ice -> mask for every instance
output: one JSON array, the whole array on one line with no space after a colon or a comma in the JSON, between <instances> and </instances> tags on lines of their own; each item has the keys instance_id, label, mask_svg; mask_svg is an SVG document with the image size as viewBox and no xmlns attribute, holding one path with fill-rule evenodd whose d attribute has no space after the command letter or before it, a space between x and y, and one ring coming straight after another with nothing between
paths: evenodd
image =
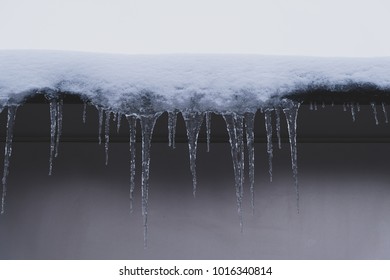
<instances>
[{"instance_id":1,"label":"ice","mask_svg":"<svg viewBox=\"0 0 390 280\"><path fill-rule=\"evenodd\" d=\"M141 185L142 201L142 209L144 232L144 247L147 247L148 221L148 202L149 180L150 156L151 140L154 128L156 121L161 114L162 113L157 113L150 115L143 115L139 116L142 132L142 181Z\"/></svg>"},{"instance_id":2,"label":"ice","mask_svg":"<svg viewBox=\"0 0 390 280\"><path fill-rule=\"evenodd\" d=\"M267 150L269 162L269 170L270 182L272 182L272 169L273 151L272 136L273 132L272 127L272 117L271 112L272 114L272 109L266 109L265 112L265 124L267 136Z\"/></svg>"},{"instance_id":3,"label":"ice","mask_svg":"<svg viewBox=\"0 0 390 280\"><path fill-rule=\"evenodd\" d=\"M58 151L59 147L60 139L62 132L63 114L63 99L60 98L58 101L57 106L57 129L56 142L55 153L55 157L58 157Z\"/></svg>"},{"instance_id":4,"label":"ice","mask_svg":"<svg viewBox=\"0 0 390 280\"><path fill-rule=\"evenodd\" d=\"M206 112L205 114L206 126L206 130L207 146L207 152L211 151L210 150L210 143L211 127L211 112Z\"/></svg>"},{"instance_id":5,"label":"ice","mask_svg":"<svg viewBox=\"0 0 390 280\"><path fill-rule=\"evenodd\" d=\"M276 130L278 142L278 148L281 149L281 136L280 132L281 134L280 117L280 109L276 107L274 110L275 110L276 120Z\"/></svg>"},{"instance_id":6,"label":"ice","mask_svg":"<svg viewBox=\"0 0 390 280\"><path fill-rule=\"evenodd\" d=\"M110 124L111 112L108 110L106 110L105 113L105 131L104 129L105 137L105 157L106 155L105 161L105 165L108 165L109 146L109 140L110 140L109 136L110 128Z\"/></svg>"},{"instance_id":7,"label":"ice","mask_svg":"<svg viewBox=\"0 0 390 280\"><path fill-rule=\"evenodd\" d=\"M83 105L83 111L82 118L84 125L86 122L87 107L87 103L85 101Z\"/></svg>"},{"instance_id":8,"label":"ice","mask_svg":"<svg viewBox=\"0 0 390 280\"><path fill-rule=\"evenodd\" d=\"M136 150L136 122L137 120L135 116L127 116L127 118L129 125L129 131L130 137L129 141L130 147L130 212L134 211L133 210L133 194L135 187L135 180Z\"/></svg>"},{"instance_id":9,"label":"ice","mask_svg":"<svg viewBox=\"0 0 390 280\"><path fill-rule=\"evenodd\" d=\"M102 130L103 123L104 111L102 107L98 107L98 120L99 124L98 133L98 138L99 144L100 146L102 142L101 138Z\"/></svg>"},{"instance_id":10,"label":"ice","mask_svg":"<svg viewBox=\"0 0 390 280\"><path fill-rule=\"evenodd\" d=\"M239 217L240 223L240 228L243 232L243 224L242 201L243 195L244 173L244 159L243 126L243 121L244 117L242 115L234 113L222 114L227 127L231 149L231 153L233 162L233 166L235 181L236 197L237 209Z\"/></svg>"},{"instance_id":11,"label":"ice","mask_svg":"<svg viewBox=\"0 0 390 280\"><path fill-rule=\"evenodd\" d=\"M9 173L10 157L11 159L12 150L13 132L16 115L16 113L18 106L14 105L10 105L12 106L8 106L7 126L7 130L5 143L4 160L4 166L2 182L2 190L1 211L2 215L5 211L5 199L7 191L7 178Z\"/></svg>"},{"instance_id":12,"label":"ice","mask_svg":"<svg viewBox=\"0 0 390 280\"><path fill-rule=\"evenodd\" d=\"M174 149L175 147L175 136L176 132L177 114L179 112L175 111L168 111L168 145Z\"/></svg>"},{"instance_id":13,"label":"ice","mask_svg":"<svg viewBox=\"0 0 390 280\"><path fill-rule=\"evenodd\" d=\"M373 111L373 113L376 125L379 125L379 121L378 120L376 106L374 102L371 102L370 104Z\"/></svg>"},{"instance_id":14,"label":"ice","mask_svg":"<svg viewBox=\"0 0 390 280\"><path fill-rule=\"evenodd\" d=\"M248 112L244 114L246 133L246 139L248 154L248 160L249 176L250 188L251 200L251 204L252 214L254 214L254 172L255 164L254 143L254 129L255 113L251 112Z\"/></svg>"},{"instance_id":15,"label":"ice","mask_svg":"<svg viewBox=\"0 0 390 280\"><path fill-rule=\"evenodd\" d=\"M352 102L350 106L352 118L352 119L354 123L356 118L355 115L355 110L354 105Z\"/></svg>"},{"instance_id":16,"label":"ice","mask_svg":"<svg viewBox=\"0 0 390 280\"><path fill-rule=\"evenodd\" d=\"M382 110L384 114L385 119L385 123L388 123L388 117L387 112L385 107L385 103L383 101L382 104Z\"/></svg>"},{"instance_id":17,"label":"ice","mask_svg":"<svg viewBox=\"0 0 390 280\"><path fill-rule=\"evenodd\" d=\"M197 186L196 169L196 164L197 142L199 133L204 117L204 113L202 112L188 110L181 112L186 125L187 136L188 140L189 151L190 165L190 169L192 174L193 182L193 194L195 198Z\"/></svg>"},{"instance_id":18,"label":"ice","mask_svg":"<svg viewBox=\"0 0 390 280\"><path fill-rule=\"evenodd\" d=\"M122 114L121 115L118 111L116 115L117 127L117 133L119 133L121 124ZM114 115L115 117L115 114Z\"/></svg>"},{"instance_id":19,"label":"ice","mask_svg":"<svg viewBox=\"0 0 390 280\"><path fill-rule=\"evenodd\" d=\"M298 111L301 103L288 100L283 100L282 106L286 117L288 130L289 138L291 153L291 161L292 165L293 177L295 185L296 194L297 208L299 214L299 194L298 175L297 152L297 145L296 141L297 129L297 121Z\"/></svg>"},{"instance_id":20,"label":"ice","mask_svg":"<svg viewBox=\"0 0 390 280\"><path fill-rule=\"evenodd\" d=\"M50 119L51 123L50 130L50 144L49 165L49 175L53 174L52 173L53 162L53 158L55 150L57 126L58 108L58 100L55 98L51 98L50 103Z\"/></svg>"}]
</instances>

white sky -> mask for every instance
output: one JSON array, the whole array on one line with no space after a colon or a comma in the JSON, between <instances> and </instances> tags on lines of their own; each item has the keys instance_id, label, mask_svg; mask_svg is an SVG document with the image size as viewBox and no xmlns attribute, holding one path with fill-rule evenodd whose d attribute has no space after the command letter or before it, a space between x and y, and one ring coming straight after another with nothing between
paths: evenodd
<instances>
[{"instance_id":1,"label":"white sky","mask_svg":"<svg viewBox=\"0 0 390 280\"><path fill-rule=\"evenodd\" d=\"M154 0L0 0L0 49L45 49L132 53L244 53L327 56L390 56L390 0L384 0Z\"/></svg>"}]
</instances>

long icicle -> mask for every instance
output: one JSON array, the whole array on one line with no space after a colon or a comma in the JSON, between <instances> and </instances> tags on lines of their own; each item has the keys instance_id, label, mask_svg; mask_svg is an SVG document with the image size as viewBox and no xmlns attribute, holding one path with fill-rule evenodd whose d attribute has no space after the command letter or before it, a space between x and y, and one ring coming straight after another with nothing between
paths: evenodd
<instances>
[{"instance_id":1,"label":"long icicle","mask_svg":"<svg viewBox=\"0 0 390 280\"><path fill-rule=\"evenodd\" d=\"M149 179L150 157L151 140L153 132L154 127L157 119L162 113L155 113L157 114L140 116L140 120L142 132L142 186L141 190L142 194L142 209L144 232L144 247L147 247L147 242L148 226L147 222L148 214L148 201Z\"/></svg>"},{"instance_id":2,"label":"long icicle","mask_svg":"<svg viewBox=\"0 0 390 280\"><path fill-rule=\"evenodd\" d=\"M231 146L231 150L235 180L236 197L238 214L239 216L241 233L243 230L243 226L242 203L243 192L244 174L244 165L243 132L243 116L235 113L230 113L228 114L224 114L223 117L227 126L227 130L229 135L229 141Z\"/></svg>"},{"instance_id":3,"label":"long icicle","mask_svg":"<svg viewBox=\"0 0 390 280\"><path fill-rule=\"evenodd\" d=\"M210 150L210 144L211 128L211 112L207 112L205 113L206 127L206 131L207 147L207 152L211 151Z\"/></svg>"},{"instance_id":4,"label":"long icicle","mask_svg":"<svg viewBox=\"0 0 390 280\"><path fill-rule=\"evenodd\" d=\"M130 213L134 212L133 211L133 194L135 187L135 176L136 160L135 162L136 156L136 122L137 120L135 116L127 116L127 118L129 125L129 129L130 137L129 141L130 147Z\"/></svg>"},{"instance_id":5,"label":"long icicle","mask_svg":"<svg viewBox=\"0 0 390 280\"><path fill-rule=\"evenodd\" d=\"M176 131L177 115L177 111L168 111L168 146L174 149L175 147L175 137Z\"/></svg>"},{"instance_id":6,"label":"long icicle","mask_svg":"<svg viewBox=\"0 0 390 280\"><path fill-rule=\"evenodd\" d=\"M279 108L275 108L276 122L276 130L278 142L278 148L281 149L281 127L280 114L280 110Z\"/></svg>"},{"instance_id":7,"label":"long icicle","mask_svg":"<svg viewBox=\"0 0 390 280\"><path fill-rule=\"evenodd\" d=\"M244 114L244 115L246 131L246 141L248 153L248 160L249 176L250 188L251 200L251 204L252 214L254 214L254 173L255 163L254 142L254 127L255 113L251 112L248 112Z\"/></svg>"},{"instance_id":8,"label":"long icicle","mask_svg":"<svg viewBox=\"0 0 390 280\"><path fill-rule=\"evenodd\" d=\"M57 128L58 108L58 100L54 98L53 97L50 101L50 118L51 122L50 131L50 146L49 165L49 175L53 174L52 173L53 160L55 149L56 134Z\"/></svg>"},{"instance_id":9,"label":"long icicle","mask_svg":"<svg viewBox=\"0 0 390 280\"><path fill-rule=\"evenodd\" d=\"M291 151L291 159L293 175L295 186L296 193L297 211L299 214L299 194L298 175L297 152L296 134L297 130L297 121L298 111L301 103L288 100L284 100L283 109L286 118L289 136L290 147Z\"/></svg>"},{"instance_id":10,"label":"long icicle","mask_svg":"<svg viewBox=\"0 0 390 280\"><path fill-rule=\"evenodd\" d=\"M189 152L190 164L190 169L192 174L193 182L193 192L194 198L196 195L197 184L196 171L196 162L197 142L199 133L204 117L204 113L196 111L183 111L182 113L186 126L187 135L188 139Z\"/></svg>"},{"instance_id":11,"label":"long icicle","mask_svg":"<svg viewBox=\"0 0 390 280\"><path fill-rule=\"evenodd\" d=\"M5 199L7 191L7 186L6 186L8 174L9 174L9 170L10 160L12 152L13 130L16 116L17 106L12 105L8 107L7 126L7 130L5 146L4 155L4 166L2 182L2 190L1 209L1 213L2 215L5 211Z\"/></svg>"},{"instance_id":12,"label":"long icicle","mask_svg":"<svg viewBox=\"0 0 390 280\"><path fill-rule=\"evenodd\" d=\"M55 157L58 157L58 151L59 147L60 139L62 132L63 114L63 99L59 99L57 105L57 129L56 142L55 153Z\"/></svg>"},{"instance_id":13,"label":"long icicle","mask_svg":"<svg viewBox=\"0 0 390 280\"><path fill-rule=\"evenodd\" d=\"M270 182L272 182L272 173L273 167L272 169L273 153L272 134L273 134L272 125L272 117L271 113L272 113L271 109L266 109L265 112L265 122L267 137L267 150L269 162L269 170Z\"/></svg>"},{"instance_id":14,"label":"long icicle","mask_svg":"<svg viewBox=\"0 0 390 280\"><path fill-rule=\"evenodd\" d=\"M105 136L105 165L108 165L109 146L109 140L110 123L111 113L108 109L105 113L106 116L105 121L105 132L104 130Z\"/></svg>"},{"instance_id":15,"label":"long icicle","mask_svg":"<svg viewBox=\"0 0 390 280\"><path fill-rule=\"evenodd\" d=\"M101 138L102 130L103 121L104 111L102 107L98 107L98 120L99 124L98 133L98 138L99 144L100 146L102 142Z\"/></svg>"}]
</instances>

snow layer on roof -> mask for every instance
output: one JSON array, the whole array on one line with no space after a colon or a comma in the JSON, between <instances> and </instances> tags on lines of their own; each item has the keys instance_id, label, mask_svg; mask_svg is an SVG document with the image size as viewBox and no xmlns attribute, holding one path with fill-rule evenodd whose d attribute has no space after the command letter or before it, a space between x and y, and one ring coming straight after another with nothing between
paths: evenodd
<instances>
[{"instance_id":1,"label":"snow layer on roof","mask_svg":"<svg viewBox=\"0 0 390 280\"><path fill-rule=\"evenodd\" d=\"M390 58L327 58L276 56L246 55L128 55L51 51L11 51L0 51L0 104L4 106L11 102L15 102L39 91L51 92L65 92L78 94L97 105L127 113L136 112L146 104L156 111L193 109L220 112L231 110L250 110L261 107L268 102L277 102L284 95L315 87L335 89L341 86L370 84L381 89L390 89Z\"/></svg>"}]
</instances>

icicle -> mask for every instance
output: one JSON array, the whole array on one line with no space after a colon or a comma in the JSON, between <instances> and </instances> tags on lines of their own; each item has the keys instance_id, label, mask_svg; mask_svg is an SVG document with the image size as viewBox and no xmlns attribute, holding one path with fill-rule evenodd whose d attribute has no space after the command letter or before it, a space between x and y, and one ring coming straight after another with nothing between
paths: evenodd
<instances>
[{"instance_id":1,"label":"icicle","mask_svg":"<svg viewBox=\"0 0 390 280\"><path fill-rule=\"evenodd\" d=\"M317 102L314 102L314 110L317 111L318 110L317 106Z\"/></svg>"},{"instance_id":2,"label":"icicle","mask_svg":"<svg viewBox=\"0 0 390 280\"><path fill-rule=\"evenodd\" d=\"M346 112L347 108L346 109L346 105L347 104L343 103L343 111Z\"/></svg>"},{"instance_id":3,"label":"icicle","mask_svg":"<svg viewBox=\"0 0 390 280\"><path fill-rule=\"evenodd\" d=\"M168 133L169 147L175 148L175 138L176 130L177 116L177 112L175 111L168 111Z\"/></svg>"},{"instance_id":4,"label":"icicle","mask_svg":"<svg viewBox=\"0 0 390 280\"><path fill-rule=\"evenodd\" d=\"M293 176L294 179L296 192L297 208L299 214L299 193L298 176L297 153L296 133L297 129L297 120L298 110L300 106L300 103L289 100L284 100L283 109L286 117L288 129L290 145L291 153L291 157Z\"/></svg>"},{"instance_id":5,"label":"icicle","mask_svg":"<svg viewBox=\"0 0 390 280\"><path fill-rule=\"evenodd\" d=\"M388 117L384 102L382 102L382 108L384 115L385 119L385 123L388 123Z\"/></svg>"},{"instance_id":6,"label":"icicle","mask_svg":"<svg viewBox=\"0 0 390 280\"><path fill-rule=\"evenodd\" d=\"M142 190L141 188L142 194L142 209L144 232L144 247L147 247L147 238L148 228L147 224L148 212L148 201L149 179L150 156L151 140L152 136L154 127L157 119L162 113L157 113L153 115L148 115L140 116L140 120L142 131Z\"/></svg>"},{"instance_id":7,"label":"icicle","mask_svg":"<svg viewBox=\"0 0 390 280\"><path fill-rule=\"evenodd\" d=\"M370 103L372 108L375 120L376 125L380 124L379 123L377 116L377 112L376 107L374 102L372 102Z\"/></svg>"},{"instance_id":8,"label":"icicle","mask_svg":"<svg viewBox=\"0 0 390 280\"><path fill-rule=\"evenodd\" d=\"M130 148L130 214L133 210L133 194L135 186L135 167L136 161L135 163L136 153L136 122L137 120L135 116L127 116L127 119L129 124L130 142L129 140Z\"/></svg>"},{"instance_id":9,"label":"icicle","mask_svg":"<svg viewBox=\"0 0 390 280\"><path fill-rule=\"evenodd\" d=\"M244 114L245 123L246 129L246 139L248 154L249 179L250 183L251 202L252 214L254 214L254 169L255 165L254 150L254 127L255 113L249 113L249 112Z\"/></svg>"},{"instance_id":10,"label":"icicle","mask_svg":"<svg viewBox=\"0 0 390 280\"><path fill-rule=\"evenodd\" d=\"M58 157L58 151L59 147L60 139L62 132L63 114L63 100L61 99L60 98L57 104L57 129L56 142L55 153L55 157Z\"/></svg>"},{"instance_id":11,"label":"icicle","mask_svg":"<svg viewBox=\"0 0 390 280\"><path fill-rule=\"evenodd\" d=\"M12 151L13 131L15 120L17 108L18 107L13 105L8 107L7 128L6 138L5 142L4 161L4 166L2 182L2 192L1 209L1 213L2 215L5 211L5 200L7 189L6 182L7 184L7 177L9 173L10 158L11 158Z\"/></svg>"},{"instance_id":12,"label":"icicle","mask_svg":"<svg viewBox=\"0 0 390 280\"><path fill-rule=\"evenodd\" d=\"M117 133L119 133L121 124L122 114L121 115L118 111L116 115L117 127Z\"/></svg>"},{"instance_id":13,"label":"icicle","mask_svg":"<svg viewBox=\"0 0 390 280\"><path fill-rule=\"evenodd\" d=\"M272 134L273 133L272 128L272 118L271 111L270 109L266 109L265 112L265 122L267 137L267 151L269 158L269 170L270 182L272 182L272 165L273 153Z\"/></svg>"},{"instance_id":14,"label":"icicle","mask_svg":"<svg viewBox=\"0 0 390 280\"><path fill-rule=\"evenodd\" d=\"M86 122L86 116L87 108L87 104L88 103L84 102L83 109L83 113L82 117L84 125Z\"/></svg>"},{"instance_id":15,"label":"icicle","mask_svg":"<svg viewBox=\"0 0 390 280\"><path fill-rule=\"evenodd\" d=\"M357 111L360 112L360 104L358 103L356 105L357 107Z\"/></svg>"},{"instance_id":16,"label":"icicle","mask_svg":"<svg viewBox=\"0 0 390 280\"><path fill-rule=\"evenodd\" d=\"M278 143L278 148L281 149L281 137L280 132L281 132L280 115L280 110L279 108L275 108L276 120L276 128Z\"/></svg>"},{"instance_id":17,"label":"icicle","mask_svg":"<svg viewBox=\"0 0 390 280\"><path fill-rule=\"evenodd\" d=\"M325 102L323 100L322 104L322 108L325 108Z\"/></svg>"},{"instance_id":18,"label":"icicle","mask_svg":"<svg viewBox=\"0 0 390 280\"><path fill-rule=\"evenodd\" d=\"M240 221L240 227L242 232L243 230L242 203L243 192L244 174L244 160L243 137L243 116L239 115L235 113L231 113L227 114L224 114L223 117L226 123L229 136L229 141L231 146L231 150L235 180L236 197L237 203L237 208Z\"/></svg>"},{"instance_id":19,"label":"icicle","mask_svg":"<svg viewBox=\"0 0 390 280\"><path fill-rule=\"evenodd\" d=\"M195 198L196 192L197 183L196 174L196 159L197 143L199 131L204 117L204 113L195 111L183 111L182 113L186 126L187 135L188 139L189 152L190 162L190 167L193 179L193 194Z\"/></svg>"},{"instance_id":20,"label":"icicle","mask_svg":"<svg viewBox=\"0 0 390 280\"><path fill-rule=\"evenodd\" d=\"M51 99L50 102L50 118L51 122L50 131L51 136L50 139L50 147L49 166L49 175L53 174L52 173L53 159L55 149L56 133L57 128L58 108L58 103L57 99Z\"/></svg>"},{"instance_id":21,"label":"icicle","mask_svg":"<svg viewBox=\"0 0 390 280\"><path fill-rule=\"evenodd\" d=\"M311 111L314 110L313 103L314 102L310 102L310 107L309 107Z\"/></svg>"},{"instance_id":22,"label":"icicle","mask_svg":"<svg viewBox=\"0 0 390 280\"><path fill-rule=\"evenodd\" d=\"M111 112L107 110L105 113L106 116L105 121L105 153L106 157L105 160L105 165L108 165L108 161L109 147L109 138L110 122Z\"/></svg>"},{"instance_id":23,"label":"icicle","mask_svg":"<svg viewBox=\"0 0 390 280\"><path fill-rule=\"evenodd\" d=\"M207 146L207 152L211 151L210 150L210 143L211 127L211 112L206 112L206 130Z\"/></svg>"},{"instance_id":24,"label":"icicle","mask_svg":"<svg viewBox=\"0 0 390 280\"><path fill-rule=\"evenodd\" d=\"M334 102L333 100L331 106L334 107Z\"/></svg>"},{"instance_id":25,"label":"icicle","mask_svg":"<svg viewBox=\"0 0 390 280\"><path fill-rule=\"evenodd\" d=\"M350 107L351 109L351 113L353 122L355 122L355 111L353 103L352 102Z\"/></svg>"},{"instance_id":26,"label":"icicle","mask_svg":"<svg viewBox=\"0 0 390 280\"><path fill-rule=\"evenodd\" d=\"M98 107L98 115L99 123L99 127L98 136L99 144L100 146L102 142L101 139L102 130L103 120L104 111L102 107Z\"/></svg>"}]
</instances>

